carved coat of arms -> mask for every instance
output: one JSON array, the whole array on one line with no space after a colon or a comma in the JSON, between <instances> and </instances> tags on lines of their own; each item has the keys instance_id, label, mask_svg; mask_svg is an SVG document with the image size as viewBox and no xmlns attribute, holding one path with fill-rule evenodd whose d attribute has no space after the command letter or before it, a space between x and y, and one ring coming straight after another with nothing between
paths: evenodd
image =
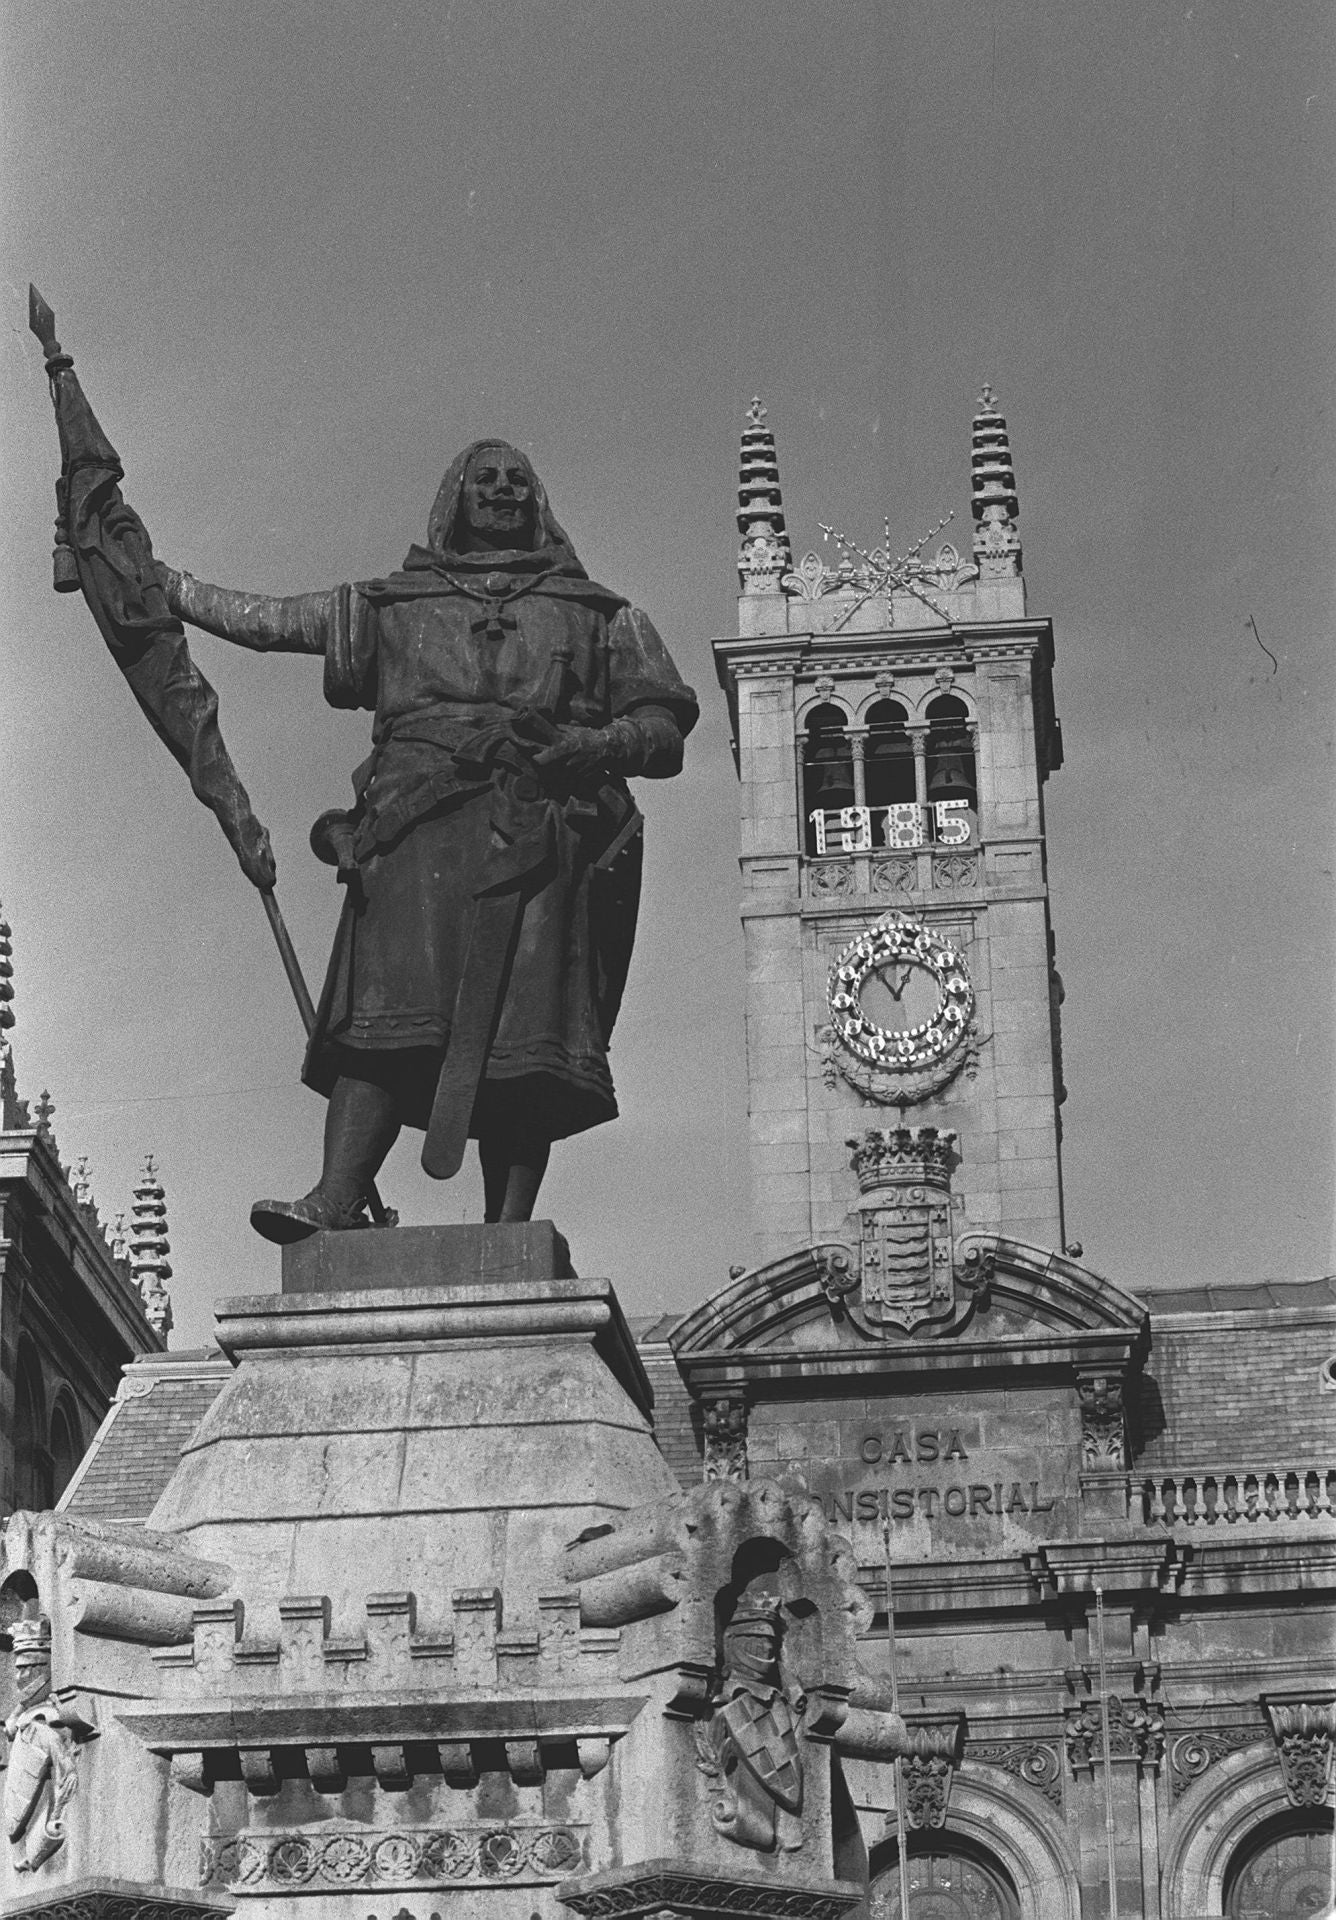
<instances>
[{"instance_id":1,"label":"carved coat of arms","mask_svg":"<svg viewBox=\"0 0 1336 1920\"><path fill-rule=\"evenodd\" d=\"M876 1129L849 1141L860 1186L860 1264L863 1315L869 1324L910 1335L921 1325L951 1318L956 1308L950 1178L955 1135L932 1127Z\"/></svg>"}]
</instances>

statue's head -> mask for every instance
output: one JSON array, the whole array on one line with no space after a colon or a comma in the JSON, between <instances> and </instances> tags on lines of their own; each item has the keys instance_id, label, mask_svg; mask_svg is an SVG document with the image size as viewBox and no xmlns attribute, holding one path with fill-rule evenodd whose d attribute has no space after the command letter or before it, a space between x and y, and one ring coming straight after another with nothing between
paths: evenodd
<instances>
[{"instance_id":1,"label":"statue's head","mask_svg":"<svg viewBox=\"0 0 1336 1920\"><path fill-rule=\"evenodd\" d=\"M551 553L562 560L568 571L580 571L567 537L551 511L545 489L527 456L501 437L478 438L454 457L444 476L429 517L426 556L474 556L483 566L488 553Z\"/></svg>"},{"instance_id":2,"label":"statue's head","mask_svg":"<svg viewBox=\"0 0 1336 1920\"><path fill-rule=\"evenodd\" d=\"M509 550L532 548L536 524L536 480L526 456L505 442L477 446L470 455L464 469L458 513L454 522L452 544L461 550Z\"/></svg>"}]
</instances>

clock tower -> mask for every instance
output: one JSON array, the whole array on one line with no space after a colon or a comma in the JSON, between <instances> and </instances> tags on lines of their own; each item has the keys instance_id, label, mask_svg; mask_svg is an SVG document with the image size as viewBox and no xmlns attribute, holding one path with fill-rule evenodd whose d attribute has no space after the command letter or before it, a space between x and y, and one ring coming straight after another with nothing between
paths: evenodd
<instances>
[{"instance_id":1,"label":"clock tower","mask_svg":"<svg viewBox=\"0 0 1336 1920\"><path fill-rule=\"evenodd\" d=\"M795 565L784 518L775 443L759 401L750 408L740 450L738 635L715 643L718 672L731 708L742 793L741 863L747 974L747 1039L757 1264L763 1266L823 1245L858 1254L864 1314L892 1334L951 1320L952 1271L962 1272L972 1233L1062 1250L1060 996L1046 878L1043 785L1061 763L1061 735L1052 705L1052 625L1027 613L1016 484L1006 423L986 387L972 423L970 551L946 542L926 553L945 521L901 558L885 543L868 549L834 526L825 527L827 559L810 553Z\"/></svg>"}]
</instances>

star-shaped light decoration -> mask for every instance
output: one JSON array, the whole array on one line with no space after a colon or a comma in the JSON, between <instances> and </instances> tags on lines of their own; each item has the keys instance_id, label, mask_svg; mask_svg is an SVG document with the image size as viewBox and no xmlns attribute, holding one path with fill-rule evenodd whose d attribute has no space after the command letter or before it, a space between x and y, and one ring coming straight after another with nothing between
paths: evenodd
<instances>
[{"instance_id":1,"label":"star-shaped light decoration","mask_svg":"<svg viewBox=\"0 0 1336 1920\"><path fill-rule=\"evenodd\" d=\"M863 548L837 528L818 522L824 540L834 540L839 556L838 574L858 591L859 595L837 622L837 631L874 595L900 589L911 594L950 626L951 617L947 607L925 587L922 580L927 570L921 558L923 548L955 518L952 509L914 544L905 556L891 557L889 518L884 521L884 544L869 551Z\"/></svg>"}]
</instances>

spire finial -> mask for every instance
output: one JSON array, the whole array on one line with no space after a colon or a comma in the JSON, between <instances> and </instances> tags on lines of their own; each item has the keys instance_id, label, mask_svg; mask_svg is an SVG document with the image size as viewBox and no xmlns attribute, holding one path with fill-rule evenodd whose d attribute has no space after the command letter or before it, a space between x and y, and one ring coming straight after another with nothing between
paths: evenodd
<instances>
[{"instance_id":1,"label":"spire finial","mask_svg":"<svg viewBox=\"0 0 1336 1920\"><path fill-rule=\"evenodd\" d=\"M991 383L984 382L973 423L971 469L972 511L975 522L973 550L982 580L1019 576L1021 569L1021 542L1018 523L1019 503L1006 423L997 406L997 398Z\"/></svg>"},{"instance_id":2,"label":"spire finial","mask_svg":"<svg viewBox=\"0 0 1336 1920\"><path fill-rule=\"evenodd\" d=\"M8 1036L15 1023L13 1000L12 929L0 909L0 1131L26 1129L32 1124L27 1105L18 1095L13 1053Z\"/></svg>"},{"instance_id":3,"label":"spire finial","mask_svg":"<svg viewBox=\"0 0 1336 1920\"><path fill-rule=\"evenodd\" d=\"M146 1317L156 1332L165 1339L173 1323L171 1303L166 1284L172 1275L164 1189L154 1155L148 1154L134 1191L129 1249L132 1276L142 1298Z\"/></svg>"},{"instance_id":4,"label":"spire finial","mask_svg":"<svg viewBox=\"0 0 1336 1920\"><path fill-rule=\"evenodd\" d=\"M744 594L780 593L782 577L792 569L792 553L785 525L774 436L765 423L768 411L756 395L746 412L741 442L737 526L742 537L738 561L741 589Z\"/></svg>"}]
</instances>

